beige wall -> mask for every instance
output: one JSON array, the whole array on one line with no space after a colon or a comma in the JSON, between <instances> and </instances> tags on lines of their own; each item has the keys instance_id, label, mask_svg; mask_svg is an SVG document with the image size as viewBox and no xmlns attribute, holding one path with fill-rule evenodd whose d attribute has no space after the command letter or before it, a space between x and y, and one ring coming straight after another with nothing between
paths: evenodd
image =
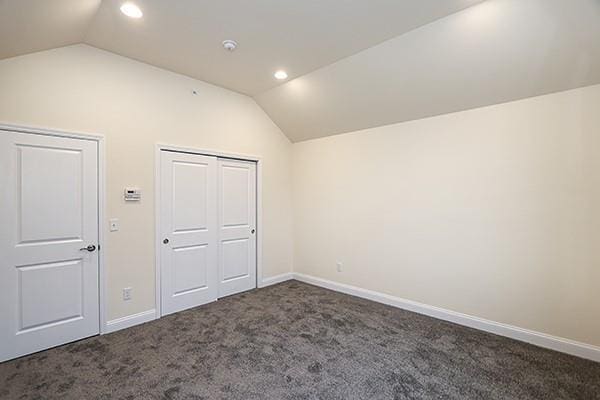
<instances>
[{"instance_id":1,"label":"beige wall","mask_svg":"<svg viewBox=\"0 0 600 400\"><path fill-rule=\"evenodd\" d=\"M107 182L107 218L120 218L120 232L107 233L108 318L113 319L154 308L154 168L155 142L254 155L263 157L264 277L292 271L291 172L291 144L251 98L189 78L83 45L77 45L0 61L0 122L103 134L106 138ZM122 198L124 186L140 186L144 199L139 203L126 204ZM120 300L123 287L133 287L133 300L126 302Z\"/></svg>"},{"instance_id":2,"label":"beige wall","mask_svg":"<svg viewBox=\"0 0 600 400\"><path fill-rule=\"evenodd\" d=\"M291 271L293 257L295 271L378 291L432 305L600 346L600 133L600 85L532 99L300 143L292 146L251 98L83 45L78 45L0 61L0 122L104 134L107 147L107 218L120 218L120 232L107 233L108 301L109 320L154 308L154 147L156 142L262 156L264 161L264 277ZM127 204L121 199L124 186L141 186L144 195L141 203ZM121 288L133 286L133 301L121 301ZM336 272L335 261L344 262L344 272ZM292 232L292 199L295 228ZM292 258L292 234L295 238Z\"/></svg>"},{"instance_id":3,"label":"beige wall","mask_svg":"<svg viewBox=\"0 0 600 400\"><path fill-rule=\"evenodd\" d=\"M400 297L480 317L595 345L600 343L600 85L567 92L295 144L293 152L294 254L295 271ZM335 264L338 260L344 262L344 271L337 273Z\"/></svg>"}]
</instances>

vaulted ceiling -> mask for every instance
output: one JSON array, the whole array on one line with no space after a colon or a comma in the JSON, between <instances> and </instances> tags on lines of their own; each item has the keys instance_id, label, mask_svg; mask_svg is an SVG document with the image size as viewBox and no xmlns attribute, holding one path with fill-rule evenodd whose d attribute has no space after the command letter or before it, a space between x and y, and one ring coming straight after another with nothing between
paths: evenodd
<instances>
[{"instance_id":1,"label":"vaulted ceiling","mask_svg":"<svg viewBox=\"0 0 600 400\"><path fill-rule=\"evenodd\" d=\"M126 0L0 0L0 59L12 56L81 42L240 92L250 95L256 95L281 83L273 78L273 73L280 68L286 70L291 78L300 76L418 27L463 9L483 0L197 0L131 0L143 10L143 19L131 19L120 13L120 7ZM227 39L233 39L240 45L235 52L227 53L220 44Z\"/></svg>"},{"instance_id":2,"label":"vaulted ceiling","mask_svg":"<svg viewBox=\"0 0 600 400\"><path fill-rule=\"evenodd\" d=\"M475 108L600 83L600 0L489 0L483 3L402 35L258 95L255 99L293 142Z\"/></svg>"},{"instance_id":3,"label":"vaulted ceiling","mask_svg":"<svg viewBox=\"0 0 600 400\"><path fill-rule=\"evenodd\" d=\"M302 0L134 0L144 12L143 18L133 21L119 12L122 0L0 0L0 59L76 43L84 43L253 96L292 141L297 141L430 116L553 92L600 82L600 0ZM240 45L235 52L227 52L220 46L224 39L235 39ZM272 74L279 69L285 69L291 77L283 83L274 79Z\"/></svg>"}]
</instances>

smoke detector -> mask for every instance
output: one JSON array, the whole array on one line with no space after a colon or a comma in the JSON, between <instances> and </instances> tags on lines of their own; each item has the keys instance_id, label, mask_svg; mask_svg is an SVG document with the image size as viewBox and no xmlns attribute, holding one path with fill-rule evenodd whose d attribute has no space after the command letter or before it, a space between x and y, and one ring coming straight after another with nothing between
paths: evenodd
<instances>
[{"instance_id":1,"label":"smoke detector","mask_svg":"<svg viewBox=\"0 0 600 400\"><path fill-rule=\"evenodd\" d=\"M237 47L237 42L236 42L233 40L226 40L222 42L222 44L224 49L231 52L235 50Z\"/></svg>"}]
</instances>

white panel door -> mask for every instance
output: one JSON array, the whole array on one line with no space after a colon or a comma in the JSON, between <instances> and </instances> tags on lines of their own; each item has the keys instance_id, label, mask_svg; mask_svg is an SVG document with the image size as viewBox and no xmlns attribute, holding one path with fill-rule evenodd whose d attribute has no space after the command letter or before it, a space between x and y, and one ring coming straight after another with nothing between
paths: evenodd
<instances>
[{"instance_id":1,"label":"white panel door","mask_svg":"<svg viewBox=\"0 0 600 400\"><path fill-rule=\"evenodd\" d=\"M96 141L0 131L0 361L6 360L69 342L99 333L98 250L98 152Z\"/></svg>"},{"instance_id":2,"label":"white panel door","mask_svg":"<svg viewBox=\"0 0 600 400\"><path fill-rule=\"evenodd\" d=\"M217 299L217 228L216 209L216 157L166 151L161 151L161 186L160 191L162 244L160 244L161 258L161 308L164 315L201 305Z\"/></svg>"},{"instance_id":3,"label":"white panel door","mask_svg":"<svg viewBox=\"0 0 600 400\"><path fill-rule=\"evenodd\" d=\"M256 288L256 163L236 160L218 159L218 222L219 244L219 298L251 289Z\"/></svg>"}]
</instances>

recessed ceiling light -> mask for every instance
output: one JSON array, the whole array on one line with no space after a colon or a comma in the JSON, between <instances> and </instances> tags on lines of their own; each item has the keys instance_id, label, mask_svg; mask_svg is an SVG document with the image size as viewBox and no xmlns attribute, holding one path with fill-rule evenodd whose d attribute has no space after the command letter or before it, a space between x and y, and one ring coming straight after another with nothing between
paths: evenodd
<instances>
[{"instance_id":1,"label":"recessed ceiling light","mask_svg":"<svg viewBox=\"0 0 600 400\"><path fill-rule=\"evenodd\" d=\"M275 72L274 77L279 80L282 80L287 79L288 76L286 72L282 70L278 70L280 71Z\"/></svg>"},{"instance_id":2,"label":"recessed ceiling light","mask_svg":"<svg viewBox=\"0 0 600 400\"><path fill-rule=\"evenodd\" d=\"M121 12L127 16L132 18L136 18L136 19L140 18L144 15L143 14L140 8L136 5L130 2L125 2L120 8Z\"/></svg>"},{"instance_id":3,"label":"recessed ceiling light","mask_svg":"<svg viewBox=\"0 0 600 400\"><path fill-rule=\"evenodd\" d=\"M226 40L222 42L222 44L225 50L232 51L234 51L237 47L238 43L233 40Z\"/></svg>"}]
</instances>

